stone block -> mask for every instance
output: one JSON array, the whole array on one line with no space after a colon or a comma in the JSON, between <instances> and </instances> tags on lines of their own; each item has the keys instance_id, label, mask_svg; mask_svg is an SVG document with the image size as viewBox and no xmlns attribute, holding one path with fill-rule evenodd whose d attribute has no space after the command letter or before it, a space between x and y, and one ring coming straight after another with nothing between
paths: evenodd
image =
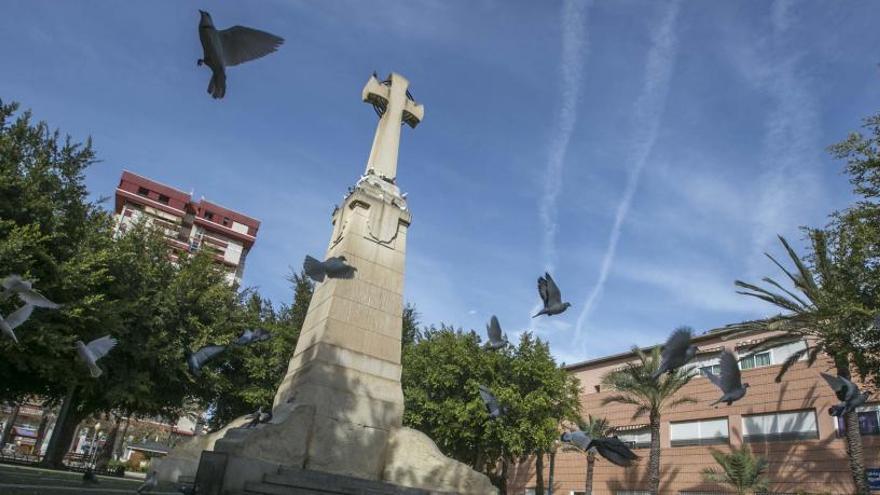
<instances>
[{"instance_id":1,"label":"stone block","mask_svg":"<svg viewBox=\"0 0 880 495\"><path fill-rule=\"evenodd\" d=\"M340 421L328 420L317 422L312 447L305 468L371 480L379 480L383 471L386 447L388 442L389 431Z\"/></svg>"}]
</instances>

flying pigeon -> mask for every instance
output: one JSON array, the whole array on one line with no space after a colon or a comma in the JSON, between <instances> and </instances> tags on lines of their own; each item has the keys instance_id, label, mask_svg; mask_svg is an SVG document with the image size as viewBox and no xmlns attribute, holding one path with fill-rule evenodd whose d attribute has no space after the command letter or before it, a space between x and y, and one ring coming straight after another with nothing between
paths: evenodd
<instances>
[{"instance_id":1,"label":"flying pigeon","mask_svg":"<svg viewBox=\"0 0 880 495\"><path fill-rule=\"evenodd\" d=\"M88 367L93 378L101 377L102 371L97 365L97 361L107 355L117 344L117 340L107 335L106 336L96 339L86 344L80 340L75 343L79 356Z\"/></svg>"},{"instance_id":2,"label":"flying pigeon","mask_svg":"<svg viewBox=\"0 0 880 495\"><path fill-rule=\"evenodd\" d=\"M2 280L2 285L5 290L15 294L25 303L37 307L51 309L57 309L61 306L53 302L48 299L32 287L32 281L22 279L22 277L13 274L6 277Z\"/></svg>"},{"instance_id":3,"label":"flying pigeon","mask_svg":"<svg viewBox=\"0 0 880 495\"><path fill-rule=\"evenodd\" d=\"M548 272L544 277L539 277L538 282L538 290L544 306L542 310L534 315L533 318L545 314L549 316L559 314L565 311L571 304L567 302L562 303L560 290Z\"/></svg>"},{"instance_id":4,"label":"flying pigeon","mask_svg":"<svg viewBox=\"0 0 880 495\"><path fill-rule=\"evenodd\" d=\"M82 482L89 484L98 484L99 481L91 468L87 468L84 472L82 478Z\"/></svg>"},{"instance_id":5,"label":"flying pigeon","mask_svg":"<svg viewBox=\"0 0 880 495\"><path fill-rule=\"evenodd\" d=\"M714 384L722 390L723 394L719 399L711 404L712 406L724 402L729 406L734 402L744 397L749 384L741 382L741 373L738 364L738 357L731 351L726 349L721 353L720 364L720 376L715 375L709 371L706 371L707 378Z\"/></svg>"},{"instance_id":6,"label":"flying pigeon","mask_svg":"<svg viewBox=\"0 0 880 495\"><path fill-rule=\"evenodd\" d=\"M869 393L861 393L856 385L852 382L844 377L836 376L821 372L820 374L834 391L836 396L841 402L829 408L829 415L839 417L853 411L858 407L863 405L868 401Z\"/></svg>"},{"instance_id":7,"label":"flying pigeon","mask_svg":"<svg viewBox=\"0 0 880 495\"><path fill-rule=\"evenodd\" d=\"M226 350L226 346L222 345L208 345L202 347L194 353L191 353L187 358L187 362L190 372L197 377L201 376L201 368L205 363Z\"/></svg>"},{"instance_id":8,"label":"flying pigeon","mask_svg":"<svg viewBox=\"0 0 880 495\"><path fill-rule=\"evenodd\" d=\"M19 342L13 330L29 318L35 306L28 304L24 305L6 317L0 316L0 333L12 339L15 343Z\"/></svg>"},{"instance_id":9,"label":"flying pigeon","mask_svg":"<svg viewBox=\"0 0 880 495\"><path fill-rule=\"evenodd\" d=\"M263 412L263 408L261 406L257 411L249 416L251 422L244 427L249 428L255 427L259 424L268 423L273 417L271 412Z\"/></svg>"},{"instance_id":10,"label":"flying pigeon","mask_svg":"<svg viewBox=\"0 0 880 495\"><path fill-rule=\"evenodd\" d=\"M353 278L356 268L347 264L345 256L332 257L322 262L312 257L307 255L303 264L303 268L307 275L313 280L317 282L323 282L325 277L334 278L341 278L348 279Z\"/></svg>"},{"instance_id":11,"label":"flying pigeon","mask_svg":"<svg viewBox=\"0 0 880 495\"><path fill-rule=\"evenodd\" d=\"M234 345L240 346L244 346L257 343L271 339L272 335L264 329L259 328L256 330L246 329L243 334L234 341Z\"/></svg>"},{"instance_id":12,"label":"flying pigeon","mask_svg":"<svg viewBox=\"0 0 880 495\"><path fill-rule=\"evenodd\" d=\"M560 439L562 442L571 443L583 451L586 452L593 448L603 457L612 463L616 465L625 467L630 465L632 461L638 458L627 445L616 437L600 438L593 438L584 432L577 429L576 431L563 433Z\"/></svg>"},{"instance_id":13,"label":"flying pigeon","mask_svg":"<svg viewBox=\"0 0 880 495\"><path fill-rule=\"evenodd\" d=\"M502 334L502 331L497 318L494 314L491 318L490 322L487 326L487 331L489 339L485 346L488 350L496 350L501 348L508 344L507 336Z\"/></svg>"},{"instance_id":14,"label":"flying pigeon","mask_svg":"<svg viewBox=\"0 0 880 495\"><path fill-rule=\"evenodd\" d=\"M489 413L492 418L498 418L503 415L505 411L489 388L479 384L479 393Z\"/></svg>"},{"instance_id":15,"label":"flying pigeon","mask_svg":"<svg viewBox=\"0 0 880 495\"><path fill-rule=\"evenodd\" d=\"M224 98L226 90L226 79L225 68L238 65L264 56L276 51L285 39L266 32L238 25L219 31L215 28L209 12L199 10L201 16L199 24L199 37L203 48L204 58L197 61L197 65L207 65L212 71L212 76L207 90L215 99Z\"/></svg>"},{"instance_id":16,"label":"flying pigeon","mask_svg":"<svg viewBox=\"0 0 880 495\"><path fill-rule=\"evenodd\" d=\"M697 346L691 344L692 330L687 327L681 327L672 333L663 347L661 364L652 374L652 379L656 380L664 373L671 373L675 370L685 365L695 357L697 352Z\"/></svg>"},{"instance_id":17,"label":"flying pigeon","mask_svg":"<svg viewBox=\"0 0 880 495\"><path fill-rule=\"evenodd\" d=\"M157 471L152 471L146 476L145 481L137 490L137 493L140 494L145 492L149 492L155 489L158 485Z\"/></svg>"}]
</instances>

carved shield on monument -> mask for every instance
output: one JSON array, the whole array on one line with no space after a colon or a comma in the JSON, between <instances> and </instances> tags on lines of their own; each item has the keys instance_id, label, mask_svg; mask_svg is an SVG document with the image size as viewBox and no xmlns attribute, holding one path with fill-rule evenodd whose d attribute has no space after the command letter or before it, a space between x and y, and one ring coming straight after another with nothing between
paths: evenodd
<instances>
[{"instance_id":1,"label":"carved shield on monument","mask_svg":"<svg viewBox=\"0 0 880 495\"><path fill-rule=\"evenodd\" d=\"M381 244L389 244L393 242L397 235L401 216L401 211L396 205L383 201L376 204L372 205L369 211L368 230L371 238Z\"/></svg>"}]
</instances>

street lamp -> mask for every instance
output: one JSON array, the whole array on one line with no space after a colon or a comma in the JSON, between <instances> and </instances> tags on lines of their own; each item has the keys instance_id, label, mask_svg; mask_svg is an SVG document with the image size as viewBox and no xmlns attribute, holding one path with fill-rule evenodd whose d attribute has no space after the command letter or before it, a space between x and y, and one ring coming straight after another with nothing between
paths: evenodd
<instances>
[{"instance_id":1,"label":"street lamp","mask_svg":"<svg viewBox=\"0 0 880 495\"><path fill-rule=\"evenodd\" d=\"M97 453L95 446L97 438L101 425L100 423L96 423L95 428L94 434L91 442L90 443L90 460L91 458L90 464L94 465Z\"/></svg>"}]
</instances>

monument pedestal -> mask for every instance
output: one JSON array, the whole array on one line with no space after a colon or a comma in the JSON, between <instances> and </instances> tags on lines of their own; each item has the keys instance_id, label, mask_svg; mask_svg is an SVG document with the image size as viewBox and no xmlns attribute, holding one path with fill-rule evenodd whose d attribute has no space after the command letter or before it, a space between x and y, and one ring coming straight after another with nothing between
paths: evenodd
<instances>
[{"instance_id":1,"label":"monument pedestal","mask_svg":"<svg viewBox=\"0 0 880 495\"><path fill-rule=\"evenodd\" d=\"M363 92L365 101L384 102L383 112L366 173L333 215L333 232L325 257L343 256L356 270L353 279L329 279L317 284L289 367L274 399L272 421L253 428L229 428L202 438L199 445L173 452L158 468L161 480L191 468L199 447L227 454L223 491L237 493L291 469L321 473L428 490L435 493L488 494L497 492L486 476L442 455L428 436L402 426L404 400L401 385L401 340L406 239L411 215L394 181L401 121L414 125L420 120L423 110L406 96L407 80L394 74L383 84L372 78ZM300 493L275 491L269 493Z\"/></svg>"}]
</instances>

